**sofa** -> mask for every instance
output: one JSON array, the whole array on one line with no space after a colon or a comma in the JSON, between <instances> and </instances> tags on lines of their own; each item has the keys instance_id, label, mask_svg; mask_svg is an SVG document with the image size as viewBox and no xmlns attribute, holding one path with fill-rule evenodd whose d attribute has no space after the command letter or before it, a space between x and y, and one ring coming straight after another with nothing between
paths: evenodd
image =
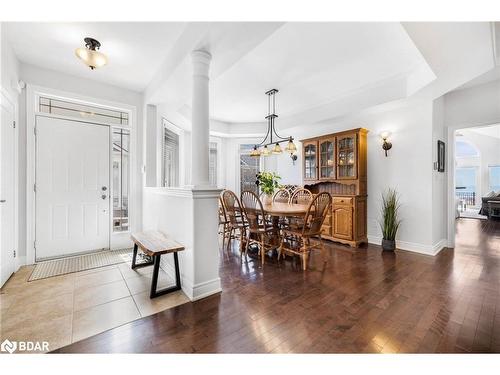
<instances>
[{"instance_id":1,"label":"sofa","mask_svg":"<svg viewBox=\"0 0 500 375\"><path fill-rule=\"evenodd\" d=\"M482 197L482 201L481 208L479 212L480 216L481 215L489 216L488 207L488 201L500 201L500 191L496 192L493 191L489 193L486 196Z\"/></svg>"}]
</instances>

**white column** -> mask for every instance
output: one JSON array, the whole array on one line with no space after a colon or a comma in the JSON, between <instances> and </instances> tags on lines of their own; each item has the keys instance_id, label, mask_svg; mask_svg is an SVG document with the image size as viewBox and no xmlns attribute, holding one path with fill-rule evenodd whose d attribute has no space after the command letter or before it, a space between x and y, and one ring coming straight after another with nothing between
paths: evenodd
<instances>
[{"instance_id":1,"label":"white column","mask_svg":"<svg viewBox=\"0 0 500 375\"><path fill-rule=\"evenodd\" d=\"M208 52L200 50L192 51L193 73L192 100L192 118L191 149L191 185L194 187L205 187L209 186L209 162L208 158L209 152L209 75L208 77L211 56Z\"/></svg>"}]
</instances>

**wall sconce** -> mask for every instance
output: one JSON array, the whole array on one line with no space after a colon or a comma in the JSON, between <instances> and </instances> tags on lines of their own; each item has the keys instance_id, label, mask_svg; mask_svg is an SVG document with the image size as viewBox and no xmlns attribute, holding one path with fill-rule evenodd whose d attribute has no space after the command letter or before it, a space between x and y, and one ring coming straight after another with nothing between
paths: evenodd
<instances>
[{"instance_id":1,"label":"wall sconce","mask_svg":"<svg viewBox=\"0 0 500 375\"><path fill-rule=\"evenodd\" d=\"M292 160L293 165L295 165L295 161L298 159L297 155L293 154L290 154L290 156Z\"/></svg>"},{"instance_id":2,"label":"wall sconce","mask_svg":"<svg viewBox=\"0 0 500 375\"><path fill-rule=\"evenodd\" d=\"M386 131L385 131L380 134L380 135L383 141L382 147L385 152L385 156L387 157L388 156L387 151L391 149L392 147L392 143L388 141L389 135L390 137L390 132Z\"/></svg>"}]
</instances>

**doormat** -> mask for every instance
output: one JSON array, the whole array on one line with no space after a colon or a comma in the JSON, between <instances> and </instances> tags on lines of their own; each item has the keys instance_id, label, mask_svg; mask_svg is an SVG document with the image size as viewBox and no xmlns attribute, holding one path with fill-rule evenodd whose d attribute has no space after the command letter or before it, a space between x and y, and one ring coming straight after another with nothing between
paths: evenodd
<instances>
[{"instance_id":1,"label":"doormat","mask_svg":"<svg viewBox=\"0 0 500 375\"><path fill-rule=\"evenodd\" d=\"M48 261L44 261L36 264L34 269L28 281L33 281L71 273L83 271L87 270L126 262L131 260L132 255L132 251L131 247L126 249L110 250L83 255Z\"/></svg>"}]
</instances>

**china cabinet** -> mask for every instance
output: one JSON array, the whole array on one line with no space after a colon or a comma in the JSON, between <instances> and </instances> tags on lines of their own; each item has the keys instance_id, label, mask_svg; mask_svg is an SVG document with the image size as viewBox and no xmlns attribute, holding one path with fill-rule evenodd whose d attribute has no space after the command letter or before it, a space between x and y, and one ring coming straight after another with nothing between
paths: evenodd
<instances>
[{"instance_id":1,"label":"china cabinet","mask_svg":"<svg viewBox=\"0 0 500 375\"><path fill-rule=\"evenodd\" d=\"M329 192L333 196L332 210L328 214L323 225L323 237L333 241L344 243L354 247L367 242L367 129L359 128L302 140L304 160L303 169L304 186L316 194L325 191Z\"/></svg>"}]
</instances>

